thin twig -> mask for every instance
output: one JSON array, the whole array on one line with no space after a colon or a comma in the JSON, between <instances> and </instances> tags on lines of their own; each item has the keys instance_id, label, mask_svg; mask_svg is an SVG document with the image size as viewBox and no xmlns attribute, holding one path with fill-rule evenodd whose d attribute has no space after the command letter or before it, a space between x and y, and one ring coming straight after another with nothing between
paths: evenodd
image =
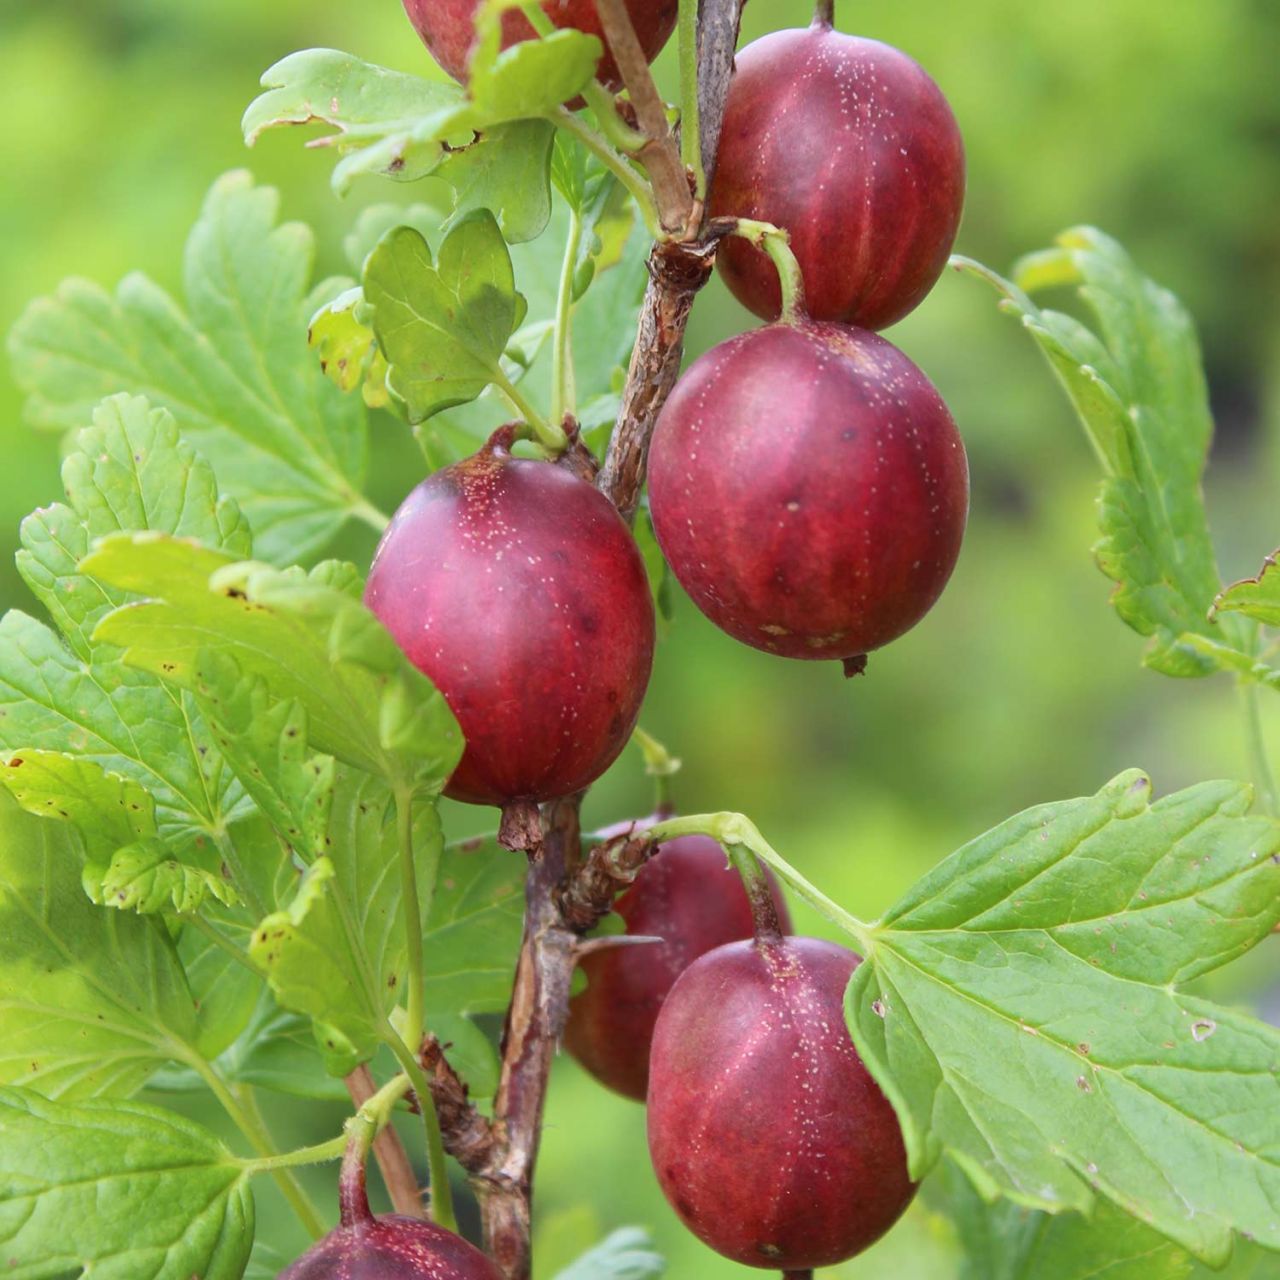
<instances>
[{"instance_id":1,"label":"thin twig","mask_svg":"<svg viewBox=\"0 0 1280 1280\"><path fill-rule=\"evenodd\" d=\"M421 1195L416 1176L400 1138L394 1128L388 1124L373 1141L373 1152L396 1213L419 1218L424 1216ZM368 1066L362 1065L344 1079L344 1083L355 1106L360 1109L378 1090Z\"/></svg>"},{"instance_id":2,"label":"thin twig","mask_svg":"<svg viewBox=\"0 0 1280 1280\"><path fill-rule=\"evenodd\" d=\"M684 235L692 231L695 207L685 167L670 127L664 102L656 87L643 49L637 36L624 0L597 0L597 11L605 37L631 99L641 130L650 140L637 154L652 179L661 221L667 232Z\"/></svg>"}]
</instances>

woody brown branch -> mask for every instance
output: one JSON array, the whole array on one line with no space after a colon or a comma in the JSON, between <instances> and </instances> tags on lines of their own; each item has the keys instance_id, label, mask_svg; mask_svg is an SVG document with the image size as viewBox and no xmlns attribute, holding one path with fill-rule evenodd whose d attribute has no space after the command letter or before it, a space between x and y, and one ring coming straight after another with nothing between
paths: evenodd
<instances>
[{"instance_id":1,"label":"woody brown branch","mask_svg":"<svg viewBox=\"0 0 1280 1280\"><path fill-rule=\"evenodd\" d=\"M630 98L639 127L650 141L637 153L653 185L660 220L665 231L684 237L694 230L695 205L686 170L668 120L665 105L652 77L646 56L637 36L624 0L597 0L597 10L603 32Z\"/></svg>"},{"instance_id":2,"label":"woody brown branch","mask_svg":"<svg viewBox=\"0 0 1280 1280\"><path fill-rule=\"evenodd\" d=\"M644 484L650 439L659 413L679 377L687 325L694 298L710 277L722 227L710 227L704 218L693 239L655 245L648 264L650 278L643 301L638 331L617 421L598 483L628 521L633 520ZM699 79L698 90L703 162L708 177L713 173L741 15L741 0L703 0L700 10L698 48Z\"/></svg>"},{"instance_id":3,"label":"woody brown branch","mask_svg":"<svg viewBox=\"0 0 1280 1280\"><path fill-rule=\"evenodd\" d=\"M546 804L542 813L542 839L528 849L524 932L502 1044L502 1064L492 1123L482 1120L439 1062L432 1065L432 1091L446 1096L441 1118L447 1144L469 1171L480 1202L486 1249L510 1280L529 1280L531 1265L530 1229L534 1175L550 1068L564 1028L579 937L607 913L617 892L631 882L651 850L651 842L636 834L605 843L582 860L579 818L580 795ZM685 331L693 299L709 277L714 262L715 232L709 232L701 210L693 208L686 176L663 112L661 146L677 159L684 200L700 225L683 227L681 240L656 244L649 260L650 274L620 413L597 484L629 521L634 515L644 482L649 441L656 419L679 374ZM702 0L699 24L699 97L704 167L712 172L743 0ZM644 84L653 85L646 64L641 78L626 32L611 33L605 31L631 93L640 125L658 127ZM622 8L615 0L600 0L601 19ZM661 179L650 169L656 190ZM674 182L669 193L675 209Z\"/></svg>"}]
</instances>

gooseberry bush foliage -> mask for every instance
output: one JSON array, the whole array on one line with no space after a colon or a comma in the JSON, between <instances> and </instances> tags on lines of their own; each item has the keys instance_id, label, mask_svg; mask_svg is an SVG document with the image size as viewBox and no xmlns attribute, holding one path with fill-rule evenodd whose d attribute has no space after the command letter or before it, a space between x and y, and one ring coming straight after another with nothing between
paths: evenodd
<instances>
[{"instance_id":1,"label":"gooseberry bush foliage","mask_svg":"<svg viewBox=\"0 0 1280 1280\"><path fill-rule=\"evenodd\" d=\"M215 180L188 240L178 298L136 273L110 292L77 278L29 307L9 341L31 424L66 435L61 496L23 521L18 566L35 602L0 619L0 1259L10 1277L172 1280L311 1275L340 1254L348 1275L530 1276L534 1173L546 1083L561 1041L612 1088L649 1102L655 1173L689 1227L731 1258L798 1277L850 1255L893 1224L918 1185L954 1223L963 1277L1266 1276L1280 1263L1280 1033L1186 988L1261 943L1280 923L1280 802L1258 728L1279 678L1280 568L1223 587L1200 494L1212 429L1195 330L1182 306L1100 231L1076 228L1003 275L954 257L1030 335L1074 407L1102 468L1096 557L1152 671L1239 686L1253 781L1207 781L1161 798L1140 770L1015 815L950 855L874 922L809 883L802 848L779 853L744 814L658 812L584 835L577 804L633 733L657 775L673 761L635 725L653 644L677 578L717 624L759 649L864 668L867 653L919 622L947 581L963 527L968 473L955 425L922 371L870 331L918 303L951 251L963 185L958 127L933 83L905 54L836 34L822 4L812 29L757 41L734 101L735 0L569 7L442 1L407 6L460 83L390 71L330 49L295 53L267 71L243 122L246 139L291 124L332 155L335 193L373 176L410 188L352 220L348 278L313 280L314 238L244 171ZM685 320L720 251L731 286L770 324L712 352L677 385ZM369 451L406 423L421 448L423 484L392 523L366 496ZM351 1104L347 1125L312 1147L280 1149L263 1114L273 1093ZM561 1279L658 1276L664 1267L642 1231L620 1224ZM805 168L842 149L902 175L878 206L821 189ZM255 1226L254 1181L272 1177L304 1227L323 1244L297 1261ZM377 570L324 557L351 520L384 534ZM781 887L816 907L849 946L791 938ZM136 1093L206 1095L226 1113L232 1140ZM663 103L645 65L677 26L681 100ZM795 57L873 95L866 120L827 84L795 85ZM450 1172L480 1203L478 1249L457 1240ZM335 1161L333 1202L313 1203L295 1170ZM442 829L442 794L479 803L466 832ZM396 1213L373 1221L363 1187L372 1160ZM696 1105L713 1062L734 1114ZM864 244L892 266L868 293ZM1063 287L1079 293L1073 315L1040 304ZM748 1140L764 1155L747 1174L733 1163ZM652 507L642 488L651 436L656 476Z\"/></svg>"}]
</instances>

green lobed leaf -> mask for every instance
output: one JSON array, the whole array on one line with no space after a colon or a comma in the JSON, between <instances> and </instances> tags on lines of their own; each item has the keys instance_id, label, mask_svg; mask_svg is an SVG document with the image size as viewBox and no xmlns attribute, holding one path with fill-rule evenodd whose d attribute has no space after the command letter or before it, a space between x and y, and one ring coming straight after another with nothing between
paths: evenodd
<instances>
[{"instance_id":1,"label":"green lobed leaf","mask_svg":"<svg viewBox=\"0 0 1280 1280\"><path fill-rule=\"evenodd\" d=\"M198 1030L195 1046L202 1058L214 1060L236 1041L248 1025L266 983L248 962L249 908L243 904L235 911L217 912L206 897L202 914L235 949L235 954L209 934L189 923L182 926L176 948L187 977L187 984L197 1008ZM257 851L247 842L240 827L233 836L236 847L242 851L242 862L253 863ZM182 1068L164 1068L165 1073Z\"/></svg>"},{"instance_id":2,"label":"green lobed leaf","mask_svg":"<svg viewBox=\"0 0 1280 1280\"><path fill-rule=\"evenodd\" d=\"M344 770L335 789L330 827L331 855L316 860L303 876L289 905L262 921L249 945L252 957L264 970L281 1006L311 1016L329 1070L340 1077L371 1057L385 1034L389 1017L407 983L407 957L400 877L400 860L393 797L384 783L368 775ZM433 804L415 807L412 848L419 867L420 912L424 910L444 840Z\"/></svg>"},{"instance_id":3,"label":"green lobed leaf","mask_svg":"<svg viewBox=\"0 0 1280 1280\"><path fill-rule=\"evenodd\" d=\"M38 816L71 823L78 830L87 853L81 883L93 903L144 913L163 911L194 912L208 896L228 906L239 901L235 890L212 856L210 869L178 861L156 834L154 802L146 790L82 757L62 753L25 751L0 764L0 780L25 810Z\"/></svg>"},{"instance_id":4,"label":"green lobed leaf","mask_svg":"<svg viewBox=\"0 0 1280 1280\"><path fill-rule=\"evenodd\" d=\"M97 860L99 876L115 850L156 834L154 800L142 786L116 774L108 773L89 759L71 754L33 750L14 755L0 765L0 780L23 809L40 817L70 822L79 832L86 846L90 867Z\"/></svg>"},{"instance_id":5,"label":"green lobed leaf","mask_svg":"<svg viewBox=\"0 0 1280 1280\"><path fill-rule=\"evenodd\" d=\"M360 387L366 405L373 408L387 408L389 398L386 387L386 363L371 328L361 316L363 291L355 285L327 302L312 316L308 329L308 340L319 356L321 369L340 390L348 392Z\"/></svg>"},{"instance_id":6,"label":"green lobed leaf","mask_svg":"<svg viewBox=\"0 0 1280 1280\"><path fill-rule=\"evenodd\" d=\"M962 258L958 264L987 280L1005 297L1001 308L1018 316L1045 356L1077 412L1106 474L1098 503L1102 538L1095 549L1102 571L1118 585L1111 600L1122 619L1139 634L1151 637L1144 664L1171 676L1201 676L1219 669L1212 655L1186 641L1186 636L1203 636L1249 655L1254 647L1249 625L1228 618L1217 628L1207 618L1219 584L1200 486L1213 430L1199 346L1191 319L1175 296L1141 274L1119 243L1087 226L1064 232L1054 248L1026 257L1015 269L1016 284ZM1029 296L1045 288L1074 286L1097 321L1096 332L1066 314L1040 308Z\"/></svg>"},{"instance_id":7,"label":"green lobed leaf","mask_svg":"<svg viewBox=\"0 0 1280 1280\"><path fill-rule=\"evenodd\" d=\"M374 1053L381 1035L383 1019L382 1001L373 995L370 984L362 981L359 951L348 932L332 885L336 872L328 858L320 858L307 870L289 907L264 919L253 937L249 954L264 971L277 999L288 1008L310 1015L328 1069L334 1076L344 1076Z\"/></svg>"},{"instance_id":8,"label":"green lobed leaf","mask_svg":"<svg viewBox=\"0 0 1280 1280\"><path fill-rule=\"evenodd\" d=\"M524 865L489 837L449 844L441 858L424 930L425 949L428 959L425 992L428 1021L438 1014L469 1014L506 1011L514 976L514 958L518 953L523 927L524 901Z\"/></svg>"},{"instance_id":9,"label":"green lobed leaf","mask_svg":"<svg viewBox=\"0 0 1280 1280\"><path fill-rule=\"evenodd\" d=\"M666 1271L666 1261L653 1250L651 1237L647 1231L637 1227L625 1227L617 1230L567 1268L558 1273L556 1280L643 1280L664 1275Z\"/></svg>"},{"instance_id":10,"label":"green lobed leaf","mask_svg":"<svg viewBox=\"0 0 1280 1280\"><path fill-rule=\"evenodd\" d=\"M553 124L543 120L517 120L488 128L477 143L449 153L436 174L450 184L455 194L455 208L444 226L450 227L476 209L491 209L505 239L512 245L535 240L544 232L551 214L551 196L548 175L551 151L556 134Z\"/></svg>"},{"instance_id":11,"label":"green lobed leaf","mask_svg":"<svg viewBox=\"0 0 1280 1280\"><path fill-rule=\"evenodd\" d=\"M83 280L69 280L53 296L30 305L9 339L16 381L28 395L27 415L36 426L66 431L83 425L98 402L114 392L144 390L153 404L171 411L183 435L214 465L224 490L237 496L253 525L258 556L289 564L321 548L351 515L382 523L360 494L366 470L367 434L363 408L326 382L306 349L307 289L315 252L312 233L299 223L278 224L278 196L271 188L255 187L248 174L236 171L215 182L187 244L183 268L187 311L140 273L127 276L113 295ZM175 527L170 531L214 541L193 529ZM179 502L185 491L177 486L168 501ZM117 527L158 527L127 522Z\"/></svg>"},{"instance_id":12,"label":"green lobed leaf","mask_svg":"<svg viewBox=\"0 0 1280 1280\"><path fill-rule=\"evenodd\" d=\"M1280 823L1247 814L1251 792L1237 783L1204 783L1151 804L1149 780L1133 771L1120 776L1095 796L1029 809L966 846L925 877L873 930L869 954L849 985L846 1014L859 1052L900 1113L913 1176L923 1176L945 1150L989 1198L1000 1194L1032 1208L1089 1210L1095 1191L1208 1262L1225 1262L1236 1231L1280 1248L1280 1032L1179 991L1177 986L1246 951L1280 923Z\"/></svg>"},{"instance_id":13,"label":"green lobed leaf","mask_svg":"<svg viewBox=\"0 0 1280 1280\"><path fill-rule=\"evenodd\" d=\"M193 914L210 898L229 906L238 905L240 899L225 876L186 864L171 857L164 843L153 837L121 848L114 853L103 875L96 900L119 909L130 909L141 913L174 912L180 914Z\"/></svg>"},{"instance_id":14,"label":"green lobed leaf","mask_svg":"<svg viewBox=\"0 0 1280 1280\"><path fill-rule=\"evenodd\" d=\"M214 1135L196 1123L156 1107L123 1101L53 1102L25 1089L0 1088L0 1253L13 1280L54 1280L90 1274L97 1280L239 1280L248 1259L254 1231L254 1206L245 1170Z\"/></svg>"},{"instance_id":15,"label":"green lobed leaf","mask_svg":"<svg viewBox=\"0 0 1280 1280\"><path fill-rule=\"evenodd\" d=\"M410 422L419 422L446 408L474 399L490 384L502 378L500 360L525 311L524 299L516 292L511 257L491 212L479 209L455 225L442 242L434 262L429 243L414 229L401 226L388 233L369 256L364 270L364 296L378 344L388 364L387 386L404 405Z\"/></svg>"},{"instance_id":16,"label":"green lobed leaf","mask_svg":"<svg viewBox=\"0 0 1280 1280\"><path fill-rule=\"evenodd\" d=\"M488 4L480 9L476 21L477 36L470 63L469 93L475 127L529 117L554 115L564 103L576 97L592 80L604 48L599 38L566 26L547 36L523 41L502 49L501 10L513 5Z\"/></svg>"},{"instance_id":17,"label":"green lobed leaf","mask_svg":"<svg viewBox=\"0 0 1280 1280\"><path fill-rule=\"evenodd\" d=\"M326 562L307 574L250 563L237 564L223 554L158 534L103 539L83 564L86 574L149 599L124 606L101 620L95 637L123 648L125 662L209 699L208 660L211 654L229 655L243 675L260 677L275 700L295 703L306 711L309 741L319 750L397 784L439 790L455 767L463 746L458 724L434 685L410 664L383 626L358 600L358 576L352 568Z\"/></svg>"},{"instance_id":18,"label":"green lobed leaf","mask_svg":"<svg viewBox=\"0 0 1280 1280\"><path fill-rule=\"evenodd\" d=\"M324 854L330 845L328 830L335 774L334 758L310 751L306 710L298 701L274 701L262 676L242 674L234 658L228 652L212 649L197 652L193 669L196 697L220 751L264 816L293 851L308 860Z\"/></svg>"},{"instance_id":19,"label":"green lobed leaf","mask_svg":"<svg viewBox=\"0 0 1280 1280\"><path fill-rule=\"evenodd\" d=\"M158 920L94 907L81 889L82 860L69 825L25 816L7 794L0 797L0 1083L28 1085L53 1098L132 1093L162 1064L186 1053L197 1032L195 1009L173 943Z\"/></svg>"},{"instance_id":20,"label":"green lobed leaf","mask_svg":"<svg viewBox=\"0 0 1280 1280\"><path fill-rule=\"evenodd\" d=\"M948 1164L945 1171L946 1208L956 1226L966 1256L958 1280L1128 1280L1186 1280L1193 1275L1194 1259L1182 1248L1105 1201L1096 1205L1090 1217L1077 1213L1047 1214L1001 1200L986 1203L963 1174Z\"/></svg>"},{"instance_id":21,"label":"green lobed leaf","mask_svg":"<svg viewBox=\"0 0 1280 1280\"><path fill-rule=\"evenodd\" d=\"M1237 582L1224 589L1215 599L1214 610L1221 612L1239 612L1266 626L1280 628L1280 551L1265 557L1262 568L1256 577Z\"/></svg>"},{"instance_id":22,"label":"green lobed leaf","mask_svg":"<svg viewBox=\"0 0 1280 1280\"><path fill-rule=\"evenodd\" d=\"M62 470L69 504L46 507L24 522L19 567L61 630L63 639L34 618L13 609L0 620L0 751L68 752L121 777L155 797L158 833L187 850L244 812L244 792L219 759L192 699L124 666L117 648L89 639L98 621L127 597L78 571L78 560L97 537L133 527L202 538L236 559L248 552L248 534L235 504L219 497L209 468L178 435L172 416L138 398L119 396L107 400L94 411L94 425L81 433Z\"/></svg>"},{"instance_id":23,"label":"green lobed leaf","mask_svg":"<svg viewBox=\"0 0 1280 1280\"><path fill-rule=\"evenodd\" d=\"M643 234L606 212L596 227L602 234L602 248L592 260L593 283L572 309L572 346L575 370L576 412L586 443L602 455L620 406L620 395L635 338L637 319L647 277L643 261L648 243ZM511 252L518 289L528 298L530 319L512 338L506 353L511 357L517 344L529 346L520 353L525 368L507 366L508 376L520 379L522 392L536 403L548 403L551 389L551 357L547 319L555 314L560 272L569 225L568 207L558 202L549 233L533 244L514 246ZM469 404L451 408L418 426L415 433L433 470L474 452L498 426L511 418L510 405L491 391Z\"/></svg>"},{"instance_id":24,"label":"green lobed leaf","mask_svg":"<svg viewBox=\"0 0 1280 1280\"><path fill-rule=\"evenodd\" d=\"M342 195L360 175L377 174L408 182L434 175L453 187L453 220L480 208L492 209L509 241L536 239L551 213L548 172L554 127L544 116L559 109L553 96L565 85L574 85L565 96L572 99L591 77L601 49L597 39L567 29L548 41L527 42L501 55L487 46L472 62L478 76L471 99L461 88L385 69L333 50L317 49L292 54L263 73L263 94L247 108L242 127L250 146L269 127L315 123L327 125L333 132L311 140L312 146L331 147L342 156L333 173L333 187Z\"/></svg>"}]
</instances>

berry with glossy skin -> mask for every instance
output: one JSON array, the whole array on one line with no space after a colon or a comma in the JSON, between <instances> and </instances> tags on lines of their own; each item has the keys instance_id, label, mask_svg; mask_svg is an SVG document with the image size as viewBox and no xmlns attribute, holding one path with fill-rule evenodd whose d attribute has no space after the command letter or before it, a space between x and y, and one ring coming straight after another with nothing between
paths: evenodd
<instances>
[{"instance_id":1,"label":"berry with glossy skin","mask_svg":"<svg viewBox=\"0 0 1280 1280\"><path fill-rule=\"evenodd\" d=\"M425 1221L398 1215L388 1215L338 1227L283 1272L277 1280L503 1280L503 1273L484 1254L457 1235Z\"/></svg>"},{"instance_id":2,"label":"berry with glossy skin","mask_svg":"<svg viewBox=\"0 0 1280 1280\"><path fill-rule=\"evenodd\" d=\"M339 1182L340 1224L278 1276L276 1280L504 1280L503 1273L486 1255L452 1232L424 1220L396 1214L374 1217L367 1199L363 1154L348 1152Z\"/></svg>"},{"instance_id":3,"label":"berry with glossy skin","mask_svg":"<svg viewBox=\"0 0 1280 1280\"><path fill-rule=\"evenodd\" d=\"M442 67L459 82L465 81L475 35L474 18L482 0L404 0L405 10L424 43ZM665 45L676 24L679 0L627 0L627 9L648 61L652 61ZM594 0L542 0L542 9L557 27L574 28L604 40ZM502 16L503 48L534 37L535 31L519 10L507 10ZM621 77L606 44L597 72L598 78L614 91L621 87Z\"/></svg>"},{"instance_id":4,"label":"berry with glossy skin","mask_svg":"<svg viewBox=\"0 0 1280 1280\"><path fill-rule=\"evenodd\" d=\"M968 475L964 448L947 408L927 378L903 353L875 333L831 324L772 325L729 340L701 357L687 370L662 410L653 438L649 478L651 513L658 540L675 576L702 611L727 633L759 649L793 658L843 659L850 674L864 666L862 655L898 637L919 621L940 596L958 557L967 513Z\"/></svg>"},{"instance_id":5,"label":"berry with glossy skin","mask_svg":"<svg viewBox=\"0 0 1280 1280\"><path fill-rule=\"evenodd\" d=\"M647 1093L650 1043L660 1008L677 977L696 959L719 945L753 936L753 921L750 905L739 874L729 866L724 849L710 837L690 834L665 842L643 867L632 885L615 901L614 910L624 919L628 935L662 937L662 943L610 948L585 956L581 964L589 985L571 1000L565 1046L592 1075L617 1092L643 1102ZM782 928L790 927L785 902L773 876L768 871Z\"/></svg>"},{"instance_id":6,"label":"berry with glossy skin","mask_svg":"<svg viewBox=\"0 0 1280 1280\"><path fill-rule=\"evenodd\" d=\"M700 958L676 981L659 1016L652 1048L648 1109L649 1148L662 1190L687 1226L710 1247L741 1264L786 1271L832 1266L868 1247L898 1219L914 1195L897 1116L859 1058L844 1022L843 993L859 957L843 947L810 938L777 938L726 945Z\"/></svg>"},{"instance_id":7,"label":"berry with glossy skin","mask_svg":"<svg viewBox=\"0 0 1280 1280\"><path fill-rule=\"evenodd\" d=\"M710 201L711 213L761 220L787 229L804 278L807 311L813 318L881 329L902 318L920 303L943 271L959 226L964 196L964 151L959 128L944 96L926 72L907 55L881 42L845 35L817 22L810 29L778 31L754 42L737 54ZM766 320L779 316L780 294L776 272L766 254L742 238L729 237L716 255L723 278L740 302Z\"/></svg>"},{"instance_id":8,"label":"berry with glossy skin","mask_svg":"<svg viewBox=\"0 0 1280 1280\"><path fill-rule=\"evenodd\" d=\"M369 577L364 598L414 664L437 684L460 723L467 747L445 793L463 801L503 805L569 795L593 782L619 754L634 727L650 673L655 636L654 611L641 553L615 508L597 489L564 464L512 458L510 430L503 428L476 455L428 476L405 500L382 538Z\"/></svg>"}]
</instances>

